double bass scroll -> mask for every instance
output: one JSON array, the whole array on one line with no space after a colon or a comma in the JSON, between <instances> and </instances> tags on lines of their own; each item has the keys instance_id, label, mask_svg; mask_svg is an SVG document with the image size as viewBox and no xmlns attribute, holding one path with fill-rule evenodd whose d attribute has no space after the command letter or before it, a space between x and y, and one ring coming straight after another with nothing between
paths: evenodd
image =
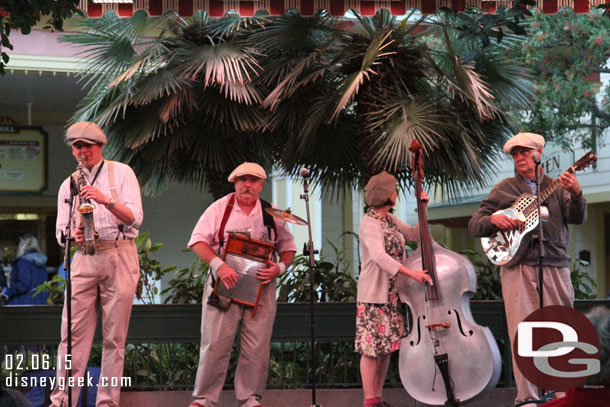
<instances>
[{"instance_id":1,"label":"double bass scroll","mask_svg":"<svg viewBox=\"0 0 610 407\"><path fill-rule=\"evenodd\" d=\"M468 259L433 242L429 233L425 205L420 199L423 177L423 168L421 156L422 145L414 139L410 149L414 154L414 171L420 232L420 246L405 262L405 266L416 270L427 269L434 285L425 283L423 287L413 280L399 275L397 279L398 292L402 302L407 303L411 310L413 318L412 330L401 341L399 363L400 376L404 387L413 398L423 403L431 405L458 406L496 387L501 371L501 358L497 344L489 328L476 325L470 309L470 299L476 291L477 282L475 269Z\"/></svg>"}]
</instances>

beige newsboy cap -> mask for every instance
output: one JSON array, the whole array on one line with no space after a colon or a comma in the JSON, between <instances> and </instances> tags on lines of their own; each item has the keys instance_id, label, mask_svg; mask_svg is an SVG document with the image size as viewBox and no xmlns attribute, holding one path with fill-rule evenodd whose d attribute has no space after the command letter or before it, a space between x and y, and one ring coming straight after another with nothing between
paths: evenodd
<instances>
[{"instance_id":1,"label":"beige newsboy cap","mask_svg":"<svg viewBox=\"0 0 610 407\"><path fill-rule=\"evenodd\" d=\"M522 132L517 134L508 140L503 147L503 151L507 154L511 154L513 148L518 146L536 149L543 148L545 144L545 140L541 135L533 133Z\"/></svg>"},{"instance_id":2,"label":"beige newsboy cap","mask_svg":"<svg viewBox=\"0 0 610 407\"><path fill-rule=\"evenodd\" d=\"M66 142L71 145L78 141L81 141L90 144L100 144L104 145L107 144L107 139L104 132L97 124L90 122L78 122L69 127L66 134Z\"/></svg>"},{"instance_id":3,"label":"beige newsboy cap","mask_svg":"<svg viewBox=\"0 0 610 407\"><path fill-rule=\"evenodd\" d=\"M370 178L365 187L365 201L368 206L375 207L382 205L389 199L396 190L396 178L392 175L385 171L384 171Z\"/></svg>"},{"instance_id":4,"label":"beige newsboy cap","mask_svg":"<svg viewBox=\"0 0 610 407\"><path fill-rule=\"evenodd\" d=\"M235 182L235 178L245 175L251 175L263 179L267 178L265 170L259 165L255 163L244 162L233 170L231 174L229 175L228 180L230 182Z\"/></svg>"}]
</instances>

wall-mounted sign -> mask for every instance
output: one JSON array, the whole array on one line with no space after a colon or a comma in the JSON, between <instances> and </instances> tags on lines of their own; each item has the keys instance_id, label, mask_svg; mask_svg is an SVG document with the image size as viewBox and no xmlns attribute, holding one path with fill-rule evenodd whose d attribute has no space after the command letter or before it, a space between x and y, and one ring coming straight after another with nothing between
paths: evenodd
<instances>
[{"instance_id":1,"label":"wall-mounted sign","mask_svg":"<svg viewBox=\"0 0 610 407\"><path fill-rule=\"evenodd\" d=\"M543 150L541 164L544 168L545 174L552 178L557 178L573 164L575 160L573 151L565 151L560 147L551 142L547 142Z\"/></svg>"},{"instance_id":2,"label":"wall-mounted sign","mask_svg":"<svg viewBox=\"0 0 610 407\"><path fill-rule=\"evenodd\" d=\"M47 151L47 134L41 127L33 126L0 125L0 192L40 192L46 189Z\"/></svg>"}]
</instances>

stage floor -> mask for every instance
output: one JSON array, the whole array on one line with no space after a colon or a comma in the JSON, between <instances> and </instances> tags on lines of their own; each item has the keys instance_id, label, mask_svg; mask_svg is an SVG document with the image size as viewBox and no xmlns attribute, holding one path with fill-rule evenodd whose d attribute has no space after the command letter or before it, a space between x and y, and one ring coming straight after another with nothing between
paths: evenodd
<instances>
[{"instance_id":1,"label":"stage floor","mask_svg":"<svg viewBox=\"0 0 610 407\"><path fill-rule=\"evenodd\" d=\"M174 391L170 392L122 392L120 403L121 407L187 407L191 400L191 393L186 391ZM310 407L312 400L312 390L267 390L262 401L264 407ZM362 389L318 389L316 393L316 402L323 407L362 407ZM516 392L516 388L497 388L481 398L465 404L463 406L474 407L512 407ZM394 407L423 407L425 404L417 403L402 389L385 389L383 398ZM235 407L236 403L233 391L222 391L219 407Z\"/></svg>"}]
</instances>

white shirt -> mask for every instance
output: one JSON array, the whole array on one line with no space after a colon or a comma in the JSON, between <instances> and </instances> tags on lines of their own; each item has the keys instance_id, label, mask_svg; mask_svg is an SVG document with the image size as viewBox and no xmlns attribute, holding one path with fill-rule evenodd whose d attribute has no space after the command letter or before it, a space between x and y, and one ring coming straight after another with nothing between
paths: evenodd
<instances>
[{"instance_id":1,"label":"white shirt","mask_svg":"<svg viewBox=\"0 0 610 407\"><path fill-rule=\"evenodd\" d=\"M113 169L117 194L119 203L128 207L132 212L135 220L133 224L123 226L125 239L134 239L138 234L138 228L143 220L143 211L139 183L133 171L128 165L118 162L113 162ZM99 240L115 240L119 234L118 225L122 222L108 210L104 205L93 202L97 208L93 211L95 228L99 231ZM58 197L58 212L56 226L56 237L61 246L61 232L66 230L69 216L69 204L65 201L70 199L70 176L60 186ZM102 168L93 185L97 187L104 194L111 197L108 169L108 161ZM83 167L83 171L90 185L102 162L102 160L90 170ZM78 222L77 214L75 210L71 227L74 232ZM75 199L75 205L78 205L78 195ZM123 239L123 234L120 234L119 239Z\"/></svg>"},{"instance_id":2,"label":"white shirt","mask_svg":"<svg viewBox=\"0 0 610 407\"><path fill-rule=\"evenodd\" d=\"M187 246L190 248L199 242L203 242L209 245L213 251L218 252L219 246L218 234L221 222L230 197L235 194L230 194L211 204L205 211L200 218L195 227ZM256 204L249 214L244 213L236 200L231 213L225 226L224 240L226 241L228 237L227 231L251 228L251 237L258 240L269 241L267 227L264 225L260 200L257 200ZM285 222L273 217L275 223L277 232L279 236L279 240L276 244L278 253L290 251L296 251L296 246L294 242L294 238Z\"/></svg>"}]
</instances>

